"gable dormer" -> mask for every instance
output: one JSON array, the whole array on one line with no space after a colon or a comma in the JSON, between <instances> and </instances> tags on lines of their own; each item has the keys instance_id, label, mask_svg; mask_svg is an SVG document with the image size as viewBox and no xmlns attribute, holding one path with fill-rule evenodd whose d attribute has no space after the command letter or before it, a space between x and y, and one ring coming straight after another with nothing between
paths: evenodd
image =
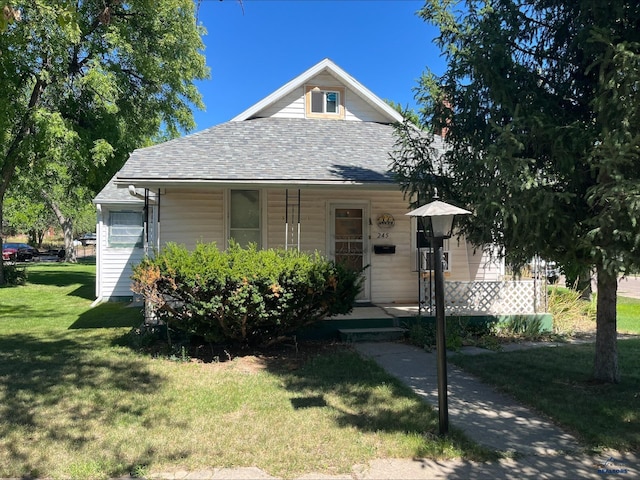
<instances>
[{"instance_id":1,"label":"gable dormer","mask_svg":"<svg viewBox=\"0 0 640 480\"><path fill-rule=\"evenodd\" d=\"M326 58L231 120L240 121L256 118L289 118L356 121L383 123L401 122L402 118L400 114L330 60Z\"/></svg>"}]
</instances>

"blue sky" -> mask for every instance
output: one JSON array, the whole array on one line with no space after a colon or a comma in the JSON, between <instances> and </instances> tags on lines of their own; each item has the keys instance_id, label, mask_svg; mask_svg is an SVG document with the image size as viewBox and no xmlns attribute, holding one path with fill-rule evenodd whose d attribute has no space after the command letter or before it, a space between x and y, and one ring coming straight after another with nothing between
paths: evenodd
<instances>
[{"instance_id":1,"label":"blue sky","mask_svg":"<svg viewBox=\"0 0 640 480\"><path fill-rule=\"evenodd\" d=\"M424 4L424 0L243 0L241 5L235 0L202 0L198 19L208 32L205 38L207 63L211 70L211 79L197 83L206 105L206 112L195 111L196 131L227 121L240 113L323 59L328 57L382 99L389 99L404 105L415 106L413 89L418 79L427 66L437 73L443 73L444 62L437 47L431 42L438 32L415 14Z\"/></svg>"}]
</instances>

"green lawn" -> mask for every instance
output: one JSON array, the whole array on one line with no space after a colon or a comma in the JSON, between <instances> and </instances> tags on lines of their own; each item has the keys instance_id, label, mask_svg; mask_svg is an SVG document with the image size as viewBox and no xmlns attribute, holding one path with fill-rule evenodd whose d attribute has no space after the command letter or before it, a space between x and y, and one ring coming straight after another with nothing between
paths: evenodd
<instances>
[{"instance_id":1,"label":"green lawn","mask_svg":"<svg viewBox=\"0 0 640 480\"><path fill-rule=\"evenodd\" d=\"M584 444L595 450L608 448L640 452L640 339L627 339L618 341L619 355L619 365L623 381L618 385L604 385L591 382L595 350L593 344L545 348L470 357L461 355L455 356L452 361L466 370L542 412L578 436ZM618 332L640 334L640 300L626 297L617 297ZM575 314L574 308L567 308L565 313ZM590 321L595 328L595 319L591 317ZM577 309L582 311L586 304Z\"/></svg>"},{"instance_id":2,"label":"green lawn","mask_svg":"<svg viewBox=\"0 0 640 480\"><path fill-rule=\"evenodd\" d=\"M585 445L596 451L606 448L640 452L640 339L619 340L619 364L623 379L619 385L600 384L590 381L594 359L594 345L563 346L558 348L537 348L529 350L472 356L457 355L451 360L457 365L551 417L561 425L576 434Z\"/></svg>"},{"instance_id":3,"label":"green lawn","mask_svg":"<svg viewBox=\"0 0 640 480\"><path fill-rule=\"evenodd\" d=\"M640 334L640 299L636 299L627 297L619 297L617 304L617 312L618 330L619 332Z\"/></svg>"},{"instance_id":4,"label":"green lawn","mask_svg":"<svg viewBox=\"0 0 640 480\"><path fill-rule=\"evenodd\" d=\"M385 457L490 458L489 454L468 443L458 433L445 440L437 439L437 415L409 390L374 364L343 348L334 348L308 355L302 363L292 350L289 358L262 356L239 357L223 363L180 362L138 354L123 342L131 328L141 322L141 310L121 304L104 304L92 309L95 265L36 264L29 267L29 280L26 286L0 288L0 477L107 478L132 473L139 475L174 469L194 470L213 467L257 466L272 475L290 477L312 472L333 474L349 472L354 464Z\"/></svg>"}]
</instances>

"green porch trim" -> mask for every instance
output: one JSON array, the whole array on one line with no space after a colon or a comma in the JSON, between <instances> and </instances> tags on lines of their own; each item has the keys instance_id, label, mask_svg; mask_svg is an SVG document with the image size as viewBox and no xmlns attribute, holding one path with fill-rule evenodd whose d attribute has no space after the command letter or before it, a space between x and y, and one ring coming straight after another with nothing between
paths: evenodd
<instances>
[{"instance_id":1,"label":"green porch trim","mask_svg":"<svg viewBox=\"0 0 640 480\"><path fill-rule=\"evenodd\" d=\"M301 330L297 334L298 338L305 340L340 340L340 330L367 329L408 328L416 324L435 325L435 316L427 316L409 315L409 316L374 318L331 318L323 320L314 325ZM540 313L538 314L491 315L447 316L447 320L458 319L462 322L472 325L509 323L515 321L519 321L526 325L532 322L539 322L541 331L552 332L553 320L551 313Z\"/></svg>"}]
</instances>

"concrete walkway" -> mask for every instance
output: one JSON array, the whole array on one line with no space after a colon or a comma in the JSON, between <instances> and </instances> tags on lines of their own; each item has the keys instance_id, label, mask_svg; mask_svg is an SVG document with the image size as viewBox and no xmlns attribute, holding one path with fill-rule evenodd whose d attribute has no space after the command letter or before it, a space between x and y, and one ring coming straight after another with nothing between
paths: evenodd
<instances>
[{"instance_id":1,"label":"concrete walkway","mask_svg":"<svg viewBox=\"0 0 640 480\"><path fill-rule=\"evenodd\" d=\"M351 474L335 476L320 473L301 476L296 480L341 480L413 479L420 480L443 479L565 479L640 478L640 455L611 452L595 457L584 454L575 438L512 399L495 391L472 376L448 363L449 407L450 427L462 430L469 438L492 449L508 453L507 458L496 462L481 463L461 460L439 461L424 459L378 459L363 465L354 465ZM438 408L436 355L412 346L398 343L356 343L355 348L363 356L372 359L388 372L409 386L425 401ZM158 472L148 477L159 479L275 479L256 467L234 469L216 468L194 472Z\"/></svg>"},{"instance_id":2,"label":"concrete walkway","mask_svg":"<svg viewBox=\"0 0 640 480\"><path fill-rule=\"evenodd\" d=\"M474 377L448 363L448 402L450 427L460 429L471 439L490 448L510 454L511 458L505 461L482 464L460 461L444 462L422 461L422 475L415 464L404 464L410 469L408 477L393 476L391 469L387 471L385 477L382 468L384 461L373 462L372 467L377 464L379 471L371 476L353 478L447 478L473 479L496 478L512 479L521 478L600 478L614 476L620 478L640 478L640 456L610 452L598 457L591 457L585 454L574 437L563 431L548 420L534 413L511 398L497 392ZM438 404L436 358L435 352L430 353L413 346L397 343L361 343L354 346L362 355L372 359L388 372L413 389L418 395L437 409Z\"/></svg>"},{"instance_id":3,"label":"concrete walkway","mask_svg":"<svg viewBox=\"0 0 640 480\"><path fill-rule=\"evenodd\" d=\"M511 454L555 455L580 451L579 443L570 435L560 430L522 406L516 405L513 400L497 392L490 387L449 363L448 368L448 399L450 426L463 430L471 439L492 449ZM437 408L438 404L436 357L435 352L427 352L414 346L398 343L355 343L355 349L365 356L373 359L389 373L408 385L423 399Z\"/></svg>"}]
</instances>

